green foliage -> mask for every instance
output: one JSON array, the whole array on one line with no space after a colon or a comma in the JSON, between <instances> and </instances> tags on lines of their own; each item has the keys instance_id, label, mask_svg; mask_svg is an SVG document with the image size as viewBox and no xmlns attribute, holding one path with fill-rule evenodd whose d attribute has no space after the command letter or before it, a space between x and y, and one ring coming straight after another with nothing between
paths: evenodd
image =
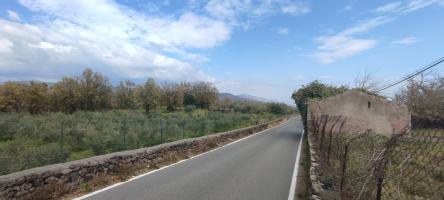
<instances>
[{"instance_id":1,"label":"green foliage","mask_svg":"<svg viewBox=\"0 0 444 200\"><path fill-rule=\"evenodd\" d=\"M116 88L113 95L114 99L115 107L119 109L132 109L136 107L135 94L135 83L129 80L125 80L127 81L121 81L119 85Z\"/></svg>"},{"instance_id":2,"label":"green foliage","mask_svg":"<svg viewBox=\"0 0 444 200\"><path fill-rule=\"evenodd\" d=\"M191 95L194 102L190 103L191 104L196 106L200 108L203 108L208 109L216 103L217 99L218 90L212 85L208 83L204 82L197 82L199 83L194 84L191 89Z\"/></svg>"},{"instance_id":3,"label":"green foliage","mask_svg":"<svg viewBox=\"0 0 444 200\"><path fill-rule=\"evenodd\" d=\"M154 80L150 78L145 82L144 86L138 88L138 98L142 105L145 110L146 113L150 113L153 110L157 108L157 107L160 103L160 89L156 84Z\"/></svg>"},{"instance_id":4,"label":"green foliage","mask_svg":"<svg viewBox=\"0 0 444 200\"><path fill-rule=\"evenodd\" d=\"M30 83L8 82L0 85L0 111L5 112L22 112L26 111L32 114L38 114L44 112L48 110L49 98L49 90L47 84L39 82L31 81Z\"/></svg>"},{"instance_id":5,"label":"green foliage","mask_svg":"<svg viewBox=\"0 0 444 200\"><path fill-rule=\"evenodd\" d=\"M339 94L344 92L348 90L348 88L344 86L336 87L337 86L327 85L322 83L316 80L312 82L307 85L303 85L298 91L293 92L292 97L294 100L302 117L304 125L305 128L306 126L307 114L307 104L309 100L314 99L320 99Z\"/></svg>"},{"instance_id":6,"label":"green foliage","mask_svg":"<svg viewBox=\"0 0 444 200\"><path fill-rule=\"evenodd\" d=\"M189 83L185 82L179 83L166 83L160 86L151 78L146 81L144 85L137 85L130 80L122 81L114 90L107 77L98 72L94 72L90 69L85 69L80 77L65 77L50 87L45 83L32 81L28 82L7 82L0 85L0 112L28 112L32 114L39 114L51 111L55 112L59 111L67 114L71 114L78 111L102 111L112 109L136 109L143 108L147 114L154 112L159 106L163 106L169 111L183 110L184 106L191 105L199 108L210 109L216 104L218 91L212 84L205 82Z\"/></svg>"},{"instance_id":7,"label":"green foliage","mask_svg":"<svg viewBox=\"0 0 444 200\"><path fill-rule=\"evenodd\" d=\"M0 113L0 175L34 167L89 157L113 152L150 146L185 138L196 137L243 127L275 119L279 116L271 113L254 114L236 113L232 112L228 113L215 112L204 109L195 109L190 112L153 112L148 115L142 110L112 110L100 112L79 111L69 115L61 113L49 113L38 115L33 115L26 113Z\"/></svg>"},{"instance_id":8,"label":"green foliage","mask_svg":"<svg viewBox=\"0 0 444 200\"><path fill-rule=\"evenodd\" d=\"M95 152L91 150L83 150L85 151L75 152L71 152L71 153L67 159L65 160L70 161L77 160L85 158L91 157L95 155Z\"/></svg>"},{"instance_id":9,"label":"green foliage","mask_svg":"<svg viewBox=\"0 0 444 200\"><path fill-rule=\"evenodd\" d=\"M52 90L51 95L52 102L54 106L54 110L60 111L62 112L71 114L72 113L79 109L80 93L80 87L77 82L78 81L74 78L64 77L62 80L54 84L51 89Z\"/></svg>"},{"instance_id":10,"label":"green foliage","mask_svg":"<svg viewBox=\"0 0 444 200\"><path fill-rule=\"evenodd\" d=\"M187 105L184 107L184 111L187 112L191 112L195 110L196 108L196 106L192 105Z\"/></svg>"},{"instance_id":11,"label":"green foliage","mask_svg":"<svg viewBox=\"0 0 444 200\"><path fill-rule=\"evenodd\" d=\"M80 109L83 110L92 111L109 109L111 106L112 91L112 87L108 80L108 78L97 72L94 72L90 69L85 69L81 77L78 77L78 82L80 90L80 99L79 97Z\"/></svg>"},{"instance_id":12,"label":"green foliage","mask_svg":"<svg viewBox=\"0 0 444 200\"><path fill-rule=\"evenodd\" d=\"M269 105L268 103L268 108L269 112L274 114L281 115L289 114L293 112L294 112L295 108L291 108L291 107L283 103L270 103Z\"/></svg>"}]
</instances>

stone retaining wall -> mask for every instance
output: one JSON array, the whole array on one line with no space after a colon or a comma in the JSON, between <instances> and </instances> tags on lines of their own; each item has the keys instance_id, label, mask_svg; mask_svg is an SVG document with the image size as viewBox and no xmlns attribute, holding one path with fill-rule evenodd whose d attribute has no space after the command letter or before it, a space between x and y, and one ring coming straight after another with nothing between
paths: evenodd
<instances>
[{"instance_id":1,"label":"stone retaining wall","mask_svg":"<svg viewBox=\"0 0 444 200\"><path fill-rule=\"evenodd\" d=\"M311 190L311 198L309 199L316 200L321 200L320 195L325 192L324 191L322 183L319 181L317 169L316 169L319 165L317 161L318 156L317 155L313 148L313 139L311 135L313 133L308 133L307 136L308 138L310 158L311 160L310 165L310 169L309 174L310 172Z\"/></svg>"},{"instance_id":2,"label":"stone retaining wall","mask_svg":"<svg viewBox=\"0 0 444 200\"><path fill-rule=\"evenodd\" d=\"M70 162L51 165L30 169L14 173L8 175L0 176L0 199L37 199L37 194L44 192L52 198L57 198L67 193L75 191L84 183L90 182L97 177L102 175L111 174L137 166L150 166L158 164L174 155L187 154L191 151L202 152L215 147L222 143L261 131L277 124L284 122L287 118L277 120L246 128L195 138L182 140L146 148L113 153Z\"/></svg>"}]
</instances>

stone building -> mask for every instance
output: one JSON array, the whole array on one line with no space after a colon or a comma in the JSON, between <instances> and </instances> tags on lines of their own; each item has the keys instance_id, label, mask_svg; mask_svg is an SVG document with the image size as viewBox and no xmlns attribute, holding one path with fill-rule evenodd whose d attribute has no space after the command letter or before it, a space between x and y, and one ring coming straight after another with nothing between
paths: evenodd
<instances>
[{"instance_id":1,"label":"stone building","mask_svg":"<svg viewBox=\"0 0 444 200\"><path fill-rule=\"evenodd\" d=\"M321 121L322 116L325 118L341 118L344 122L341 129L341 132L355 133L361 133L369 131L380 134L388 134L399 133L410 128L411 121L411 117L407 107L377 96L368 94L355 90L351 90L341 94L317 101L310 101L308 105L308 124L312 123L313 120ZM330 126L335 126L330 123L336 123L335 120L329 120ZM326 122L328 120L322 120Z\"/></svg>"}]
</instances>

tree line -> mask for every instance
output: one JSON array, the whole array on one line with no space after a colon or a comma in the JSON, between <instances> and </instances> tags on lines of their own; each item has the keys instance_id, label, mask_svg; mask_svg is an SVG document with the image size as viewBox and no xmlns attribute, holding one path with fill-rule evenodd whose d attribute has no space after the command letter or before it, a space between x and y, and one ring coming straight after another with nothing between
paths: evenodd
<instances>
[{"instance_id":1,"label":"tree line","mask_svg":"<svg viewBox=\"0 0 444 200\"><path fill-rule=\"evenodd\" d=\"M444 77L438 74L432 72L427 74L421 74L417 77L408 80L407 84L400 89L395 95L393 101L407 106L412 115L412 119L443 119L444 115ZM306 121L306 103L311 99L320 99L339 94L351 89L356 90L380 97L384 97L383 96L375 92L376 85L373 77L367 73L362 77L358 77L355 81L355 87L351 88L345 85L341 86L327 85L316 80L308 84L293 92L292 96L303 118L304 124Z\"/></svg>"},{"instance_id":2,"label":"tree line","mask_svg":"<svg viewBox=\"0 0 444 200\"><path fill-rule=\"evenodd\" d=\"M185 82L177 83L165 82L161 84L156 83L151 77L144 84L138 85L130 80L121 81L117 87L113 87L106 76L98 72L94 72L90 69L85 69L80 76L70 77L65 77L61 80L51 85L47 83L35 81L25 82L20 82L10 81L0 84L0 112L28 112L32 114L38 114L46 112L63 112L69 114L78 111L100 111L110 109L129 109L142 108L148 113L156 109L160 106L164 106L170 111L183 108L187 106L198 108L208 109L215 104L217 100L218 90L211 83L205 82L199 82L193 83Z\"/></svg>"},{"instance_id":3,"label":"tree line","mask_svg":"<svg viewBox=\"0 0 444 200\"><path fill-rule=\"evenodd\" d=\"M417 77L409 80L406 86L399 91L395 96L395 101L402 104L407 105L411 113L413 118L437 118L444 119L444 77L431 72L426 74L421 74Z\"/></svg>"}]
</instances>

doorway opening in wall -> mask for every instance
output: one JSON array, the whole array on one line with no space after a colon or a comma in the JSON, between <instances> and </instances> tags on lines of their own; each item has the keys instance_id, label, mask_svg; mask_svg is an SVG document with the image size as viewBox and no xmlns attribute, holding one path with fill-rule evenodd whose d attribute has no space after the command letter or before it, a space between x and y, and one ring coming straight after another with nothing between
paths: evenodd
<instances>
[{"instance_id":1,"label":"doorway opening in wall","mask_svg":"<svg viewBox=\"0 0 444 200\"><path fill-rule=\"evenodd\" d=\"M368 101L368 106L369 110L371 107L371 103L372 102Z\"/></svg>"}]
</instances>

